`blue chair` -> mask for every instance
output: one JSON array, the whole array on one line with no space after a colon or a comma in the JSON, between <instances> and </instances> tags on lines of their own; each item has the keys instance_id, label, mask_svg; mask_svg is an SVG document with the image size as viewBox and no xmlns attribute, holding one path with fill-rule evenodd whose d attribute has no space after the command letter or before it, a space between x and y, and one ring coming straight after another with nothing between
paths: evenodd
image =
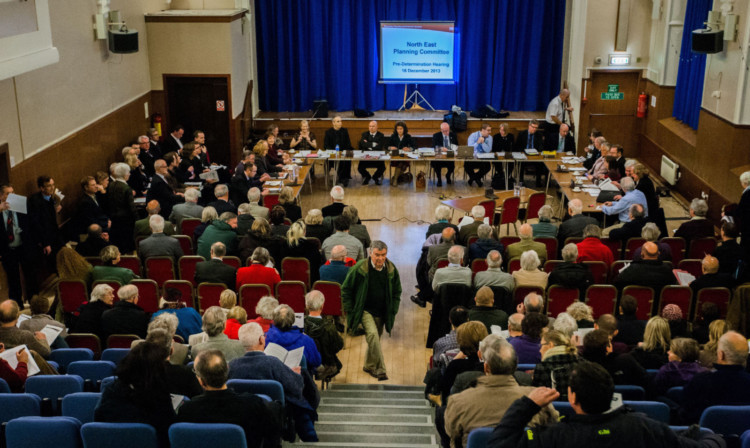
<instances>
[{"instance_id":1,"label":"blue chair","mask_svg":"<svg viewBox=\"0 0 750 448\"><path fill-rule=\"evenodd\" d=\"M12 393L8 384L4 379L0 378L0 393Z\"/></svg>"},{"instance_id":2,"label":"blue chair","mask_svg":"<svg viewBox=\"0 0 750 448\"><path fill-rule=\"evenodd\" d=\"M516 371L527 371L531 370L532 371L535 369L536 365L537 364L519 364L518 363Z\"/></svg>"},{"instance_id":3,"label":"blue chair","mask_svg":"<svg viewBox=\"0 0 750 448\"><path fill-rule=\"evenodd\" d=\"M80 375L84 380L84 389L89 392L99 392L101 382L105 377L113 376L116 368L115 362L107 361L76 361L69 364L67 368L67 373L73 375Z\"/></svg>"},{"instance_id":4,"label":"blue chair","mask_svg":"<svg viewBox=\"0 0 750 448\"><path fill-rule=\"evenodd\" d=\"M68 348L66 349L60 349L52 350L49 357L50 360L56 362L59 366L58 372L62 373L66 373L69 364L75 361L88 361L93 360L94 354L92 350L84 348Z\"/></svg>"},{"instance_id":5,"label":"blue chair","mask_svg":"<svg viewBox=\"0 0 750 448\"><path fill-rule=\"evenodd\" d=\"M83 379L77 375L37 375L28 378L25 387L26 392L36 394L42 399L44 412L43 415L51 413L53 415L59 415L60 409L60 402L64 396L72 393L83 392Z\"/></svg>"},{"instance_id":6,"label":"blue chair","mask_svg":"<svg viewBox=\"0 0 750 448\"><path fill-rule=\"evenodd\" d=\"M623 401L641 401L645 400L645 391L643 387L631 385L616 385L614 392L621 394Z\"/></svg>"},{"instance_id":7,"label":"blue chair","mask_svg":"<svg viewBox=\"0 0 750 448\"><path fill-rule=\"evenodd\" d=\"M711 406L704 410L699 421L700 426L711 429L714 433L721 434L725 436L734 435L739 435L750 429L750 406Z\"/></svg>"},{"instance_id":8,"label":"blue chair","mask_svg":"<svg viewBox=\"0 0 750 448\"><path fill-rule=\"evenodd\" d=\"M750 448L750 430L748 430L743 433L740 438L741 442L741 448Z\"/></svg>"},{"instance_id":9,"label":"blue chair","mask_svg":"<svg viewBox=\"0 0 750 448\"><path fill-rule=\"evenodd\" d=\"M27 393L21 394L16 394L4 393L0 395L0 423L6 423L13 419L26 416L40 416L41 400L37 395Z\"/></svg>"},{"instance_id":10,"label":"blue chair","mask_svg":"<svg viewBox=\"0 0 750 448\"><path fill-rule=\"evenodd\" d=\"M569 417L576 414L569 402L565 401L556 401L552 403L555 410L557 410L560 415L560 418Z\"/></svg>"},{"instance_id":11,"label":"blue chair","mask_svg":"<svg viewBox=\"0 0 750 448\"><path fill-rule=\"evenodd\" d=\"M240 426L231 424L206 424L184 423L175 423L169 429L169 438L171 446L183 448L202 448L215 445L217 440L221 440L221 445L236 448L247 448L245 434L243 430Z\"/></svg>"},{"instance_id":12,"label":"blue chair","mask_svg":"<svg viewBox=\"0 0 750 448\"><path fill-rule=\"evenodd\" d=\"M55 371L60 372L60 367L58 363L54 361L48 360L47 361L47 362Z\"/></svg>"},{"instance_id":13,"label":"blue chair","mask_svg":"<svg viewBox=\"0 0 750 448\"><path fill-rule=\"evenodd\" d=\"M685 431L689 429L689 426L669 426L672 431L674 432L678 432ZM714 434L714 433L711 429L700 427L699 430L701 436L705 436L707 435Z\"/></svg>"},{"instance_id":14,"label":"blue chair","mask_svg":"<svg viewBox=\"0 0 750 448\"><path fill-rule=\"evenodd\" d=\"M644 413L650 418L654 420L669 424L670 416L670 409L668 405L662 402L644 401L624 401L624 404L634 410L634 411Z\"/></svg>"},{"instance_id":15,"label":"blue chair","mask_svg":"<svg viewBox=\"0 0 750 448\"><path fill-rule=\"evenodd\" d=\"M116 379L116 376L112 376L104 378L101 380L100 391L102 391L103 392L105 388L113 384Z\"/></svg>"},{"instance_id":16,"label":"blue chair","mask_svg":"<svg viewBox=\"0 0 750 448\"><path fill-rule=\"evenodd\" d=\"M122 348L110 348L103 351L101 356L101 360L106 361L110 361L116 364L116 365L129 353L130 349Z\"/></svg>"},{"instance_id":17,"label":"blue chair","mask_svg":"<svg viewBox=\"0 0 750 448\"><path fill-rule=\"evenodd\" d=\"M133 447L144 448L158 448L158 441L155 429L151 425L139 423L96 423L85 423L80 430L84 448L129 448Z\"/></svg>"},{"instance_id":18,"label":"blue chair","mask_svg":"<svg viewBox=\"0 0 750 448\"><path fill-rule=\"evenodd\" d=\"M58 416L59 417L21 417L8 422L6 429L6 440L8 448L47 448L51 447L60 448L81 448L80 430L81 424L75 418Z\"/></svg>"},{"instance_id":19,"label":"blue chair","mask_svg":"<svg viewBox=\"0 0 750 448\"><path fill-rule=\"evenodd\" d=\"M82 424L89 423L94 421L94 412L101 398L101 393L85 392L66 395L62 401L62 415L78 419Z\"/></svg>"},{"instance_id":20,"label":"blue chair","mask_svg":"<svg viewBox=\"0 0 750 448\"><path fill-rule=\"evenodd\" d=\"M681 405L683 401L683 386L677 386L669 389L666 393L666 397L674 402L679 405Z\"/></svg>"},{"instance_id":21,"label":"blue chair","mask_svg":"<svg viewBox=\"0 0 750 448\"><path fill-rule=\"evenodd\" d=\"M238 393L242 393L244 392L256 394L263 394L269 396L272 400L277 401L284 405L285 401L283 388L279 382L274 380L254 380L232 379L227 382L227 387Z\"/></svg>"},{"instance_id":22,"label":"blue chair","mask_svg":"<svg viewBox=\"0 0 750 448\"><path fill-rule=\"evenodd\" d=\"M481 427L483 428L477 428L471 431L469 434L467 442L467 448L485 448L492 432L494 428Z\"/></svg>"}]
</instances>

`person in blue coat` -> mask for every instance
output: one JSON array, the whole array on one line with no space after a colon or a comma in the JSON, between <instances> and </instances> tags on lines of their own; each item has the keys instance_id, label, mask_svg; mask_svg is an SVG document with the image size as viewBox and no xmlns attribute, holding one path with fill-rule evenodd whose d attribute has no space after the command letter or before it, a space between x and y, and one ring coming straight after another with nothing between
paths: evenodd
<instances>
[{"instance_id":1,"label":"person in blue coat","mask_svg":"<svg viewBox=\"0 0 750 448\"><path fill-rule=\"evenodd\" d=\"M293 309L287 305L280 305L274 310L273 317L273 324L266 335L266 345L273 343L277 344L289 351L295 350L300 347L304 347L304 356L309 370L314 371L322 362L320 354L313 339L307 335L303 333L299 327L294 326L295 316Z\"/></svg>"},{"instance_id":2,"label":"person in blue coat","mask_svg":"<svg viewBox=\"0 0 750 448\"><path fill-rule=\"evenodd\" d=\"M180 291L174 288L166 288L164 296L164 303L159 311L153 314L152 321L161 314L166 313L176 314L179 322L176 332L184 341L188 341L190 335L197 334L202 332L202 318L194 308L186 306L185 302L181 302L182 295Z\"/></svg>"}]
</instances>

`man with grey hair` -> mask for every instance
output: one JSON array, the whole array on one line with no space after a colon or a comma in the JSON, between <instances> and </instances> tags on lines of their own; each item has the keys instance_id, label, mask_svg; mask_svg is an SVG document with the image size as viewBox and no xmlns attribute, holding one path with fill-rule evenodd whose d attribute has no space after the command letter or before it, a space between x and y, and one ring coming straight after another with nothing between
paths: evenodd
<instances>
[{"instance_id":1,"label":"man with grey hair","mask_svg":"<svg viewBox=\"0 0 750 448\"><path fill-rule=\"evenodd\" d=\"M236 232L237 224L237 215L231 212L225 212L220 214L219 219L212 221L210 225L206 228L198 240L197 249L196 253L206 259L210 259L210 248L213 243L218 242L223 242L229 255L237 255L238 251L238 237Z\"/></svg>"},{"instance_id":2,"label":"man with grey hair","mask_svg":"<svg viewBox=\"0 0 750 448\"><path fill-rule=\"evenodd\" d=\"M706 217L708 210L708 206L705 200L696 198L691 201L690 208L690 220L682 223L673 236L684 238L688 244L694 239L709 237L714 237L714 226Z\"/></svg>"},{"instance_id":3,"label":"man with grey hair","mask_svg":"<svg viewBox=\"0 0 750 448\"><path fill-rule=\"evenodd\" d=\"M630 220L620 227L611 229L608 234L610 240L621 241L624 246L630 238L641 238L641 231L647 222L643 206L640 204L631 204L629 211ZM603 233L607 231L606 228Z\"/></svg>"},{"instance_id":4,"label":"man with grey hair","mask_svg":"<svg viewBox=\"0 0 750 448\"><path fill-rule=\"evenodd\" d=\"M609 247L603 244L601 240L601 228L597 225L587 225L583 232L584 240L577 244L578 254L577 262L588 261L602 261L609 267L614 261L614 255Z\"/></svg>"},{"instance_id":5,"label":"man with grey hair","mask_svg":"<svg viewBox=\"0 0 750 448\"><path fill-rule=\"evenodd\" d=\"M308 313L304 320L304 332L312 338L319 350L322 364L316 371L317 378L323 380L328 380L338 374L342 368L342 364L336 354L344 347L344 343L343 339L336 329L333 319L322 316L323 307L325 302L325 298L322 292L315 290L311 290L305 297L306 308Z\"/></svg>"},{"instance_id":6,"label":"man with grey hair","mask_svg":"<svg viewBox=\"0 0 750 448\"><path fill-rule=\"evenodd\" d=\"M247 196L250 207L249 213L256 219L260 218L267 219L269 218L269 209L259 204L260 199L262 195L261 191L258 187L253 187L248 190Z\"/></svg>"},{"instance_id":7,"label":"man with grey hair","mask_svg":"<svg viewBox=\"0 0 750 448\"><path fill-rule=\"evenodd\" d=\"M304 354L307 364L307 368L311 371L315 371L321 364L321 356L314 340L309 336L303 333L301 328L294 325L295 321L295 314L293 309L288 305L282 304L275 309L273 315L273 324L266 334L266 344L274 343L289 351L295 350L300 347L304 347Z\"/></svg>"},{"instance_id":8,"label":"man with grey hair","mask_svg":"<svg viewBox=\"0 0 750 448\"><path fill-rule=\"evenodd\" d=\"M466 245L470 236L478 234L478 227L484 223L485 213L485 208L480 205L474 205L471 210L471 215L473 219L473 222L467 224L459 225L459 241L462 245Z\"/></svg>"},{"instance_id":9,"label":"man with grey hair","mask_svg":"<svg viewBox=\"0 0 750 448\"><path fill-rule=\"evenodd\" d=\"M519 228L519 236L521 241L509 245L507 249L507 253L509 260L520 256L525 252L531 250L537 253L542 264L547 260L547 252L546 245L543 243L533 241L533 229L530 224L526 223Z\"/></svg>"},{"instance_id":10,"label":"man with grey hair","mask_svg":"<svg viewBox=\"0 0 750 448\"><path fill-rule=\"evenodd\" d=\"M165 256L170 257L175 261L184 255L182 248L178 240L175 238L164 234L165 219L160 215L152 215L149 219L149 224L152 232L151 235L140 242L138 248L140 259L144 261L151 257L156 257Z\"/></svg>"},{"instance_id":11,"label":"man with grey hair","mask_svg":"<svg viewBox=\"0 0 750 448\"><path fill-rule=\"evenodd\" d=\"M104 312L101 319L102 333L106 338L113 334L133 334L137 335L141 338L145 338L149 317L147 313L138 305L138 288L134 285L124 285L118 289L117 295L120 300L116 303L112 309Z\"/></svg>"},{"instance_id":12,"label":"man with grey hair","mask_svg":"<svg viewBox=\"0 0 750 448\"><path fill-rule=\"evenodd\" d=\"M242 357L245 352L244 348L240 341L234 340L230 340L224 332L226 324L226 317L221 307L217 306L211 306L205 312L203 316L202 328L207 336L206 341L197 344L192 347L191 352L192 357L195 358L202 350L215 349L221 351L226 359L230 361L236 358Z\"/></svg>"},{"instance_id":13,"label":"man with grey hair","mask_svg":"<svg viewBox=\"0 0 750 448\"><path fill-rule=\"evenodd\" d=\"M344 188L339 185L337 185L332 188L330 192L331 204L322 208L321 210L324 218L329 217L335 217L341 215L345 206L343 202L344 198Z\"/></svg>"},{"instance_id":14,"label":"man with grey hair","mask_svg":"<svg viewBox=\"0 0 750 448\"><path fill-rule=\"evenodd\" d=\"M153 177L155 173L154 168L154 162L162 157L162 154L155 148L152 149L150 139L147 135L142 135L137 138L137 142L139 146L139 150L138 159L142 162L145 172L149 177Z\"/></svg>"},{"instance_id":15,"label":"man with grey hair","mask_svg":"<svg viewBox=\"0 0 750 448\"><path fill-rule=\"evenodd\" d=\"M625 177L621 179L620 184L625 194L619 200L614 202L608 201L601 208L603 213L609 216L617 216L621 225L630 221L630 206L637 203L642 205L644 209L644 216L649 217L649 212L645 195L639 190L635 190L635 183L631 177Z\"/></svg>"},{"instance_id":16,"label":"man with grey hair","mask_svg":"<svg viewBox=\"0 0 750 448\"><path fill-rule=\"evenodd\" d=\"M112 222L109 232L111 243L117 246L122 253L131 253L135 248L135 244L133 236L136 218L137 215L132 190L127 183L130 173L130 167L124 163L116 163L112 168L114 179L109 185L107 189L107 199L109 215Z\"/></svg>"},{"instance_id":17,"label":"man with grey hair","mask_svg":"<svg viewBox=\"0 0 750 448\"><path fill-rule=\"evenodd\" d=\"M238 218L237 233L240 238L245 235L250 231L255 220L254 216L250 213L252 206L246 202L242 203L238 206Z\"/></svg>"},{"instance_id":18,"label":"man with grey hair","mask_svg":"<svg viewBox=\"0 0 750 448\"><path fill-rule=\"evenodd\" d=\"M659 260L664 261L673 261L671 247L667 243L658 241L660 237L661 232L656 224L652 222L648 222L643 227L641 231L640 237L646 240L646 242L653 242L657 244L659 251ZM642 246L637 248L633 252L633 259L634 261L642 259Z\"/></svg>"},{"instance_id":19,"label":"man with grey hair","mask_svg":"<svg viewBox=\"0 0 750 448\"><path fill-rule=\"evenodd\" d=\"M205 283L222 283L228 288L234 290L236 278L237 269L223 262L223 258L226 254L226 245L218 240L210 246L210 259L206 261L202 261L196 264L194 279L196 284Z\"/></svg>"},{"instance_id":20,"label":"man with grey hair","mask_svg":"<svg viewBox=\"0 0 750 448\"><path fill-rule=\"evenodd\" d=\"M164 312L154 317L152 321L148 324L147 331L147 341L150 334L155 330L162 330L166 332L171 342L177 331L179 320L175 314ZM172 342L170 346L171 348L171 354L169 358L169 363L177 365L185 365L189 357L190 348L187 344ZM145 340L140 339L131 342L131 349Z\"/></svg>"},{"instance_id":21,"label":"man with grey hair","mask_svg":"<svg viewBox=\"0 0 750 448\"><path fill-rule=\"evenodd\" d=\"M231 202L229 198L229 189L226 184L217 184L214 190L214 193L216 200L208 204L208 206L214 207L219 215L221 215L226 212L229 212L233 214L237 213L236 205Z\"/></svg>"},{"instance_id":22,"label":"man with grey hair","mask_svg":"<svg viewBox=\"0 0 750 448\"><path fill-rule=\"evenodd\" d=\"M441 235L441 243L430 246L427 255L427 263L429 266L429 272L428 272L430 283L432 282L437 268L438 261L443 258L447 258L448 251L455 245L457 245L456 240L457 235L454 229L450 227L443 228Z\"/></svg>"},{"instance_id":23,"label":"man with grey hair","mask_svg":"<svg viewBox=\"0 0 750 448\"><path fill-rule=\"evenodd\" d=\"M525 296L523 302L518 304L516 310L517 312L525 315L526 314L534 312L535 313L544 313L544 297L534 292L531 292Z\"/></svg>"},{"instance_id":24,"label":"man with grey hair","mask_svg":"<svg viewBox=\"0 0 750 448\"><path fill-rule=\"evenodd\" d=\"M564 245L567 238L582 237L583 229L590 224L597 225L597 220L591 216L583 215L583 205L581 199L573 199L569 201L567 210L570 218L562 222L558 229L558 247Z\"/></svg>"},{"instance_id":25,"label":"man with grey hair","mask_svg":"<svg viewBox=\"0 0 750 448\"><path fill-rule=\"evenodd\" d=\"M545 237L552 238L557 238L558 226L551 222L554 214L551 206L546 204L538 210L538 223L532 224L533 236L535 238Z\"/></svg>"},{"instance_id":26,"label":"man with grey hair","mask_svg":"<svg viewBox=\"0 0 750 448\"><path fill-rule=\"evenodd\" d=\"M461 246L452 246L449 250L447 256L449 262L448 266L436 270L432 282L432 287L433 291L437 292L439 286L443 284L461 284L470 287L472 282L472 273L470 268L461 265L464 258L464 248Z\"/></svg>"},{"instance_id":27,"label":"man with grey hair","mask_svg":"<svg viewBox=\"0 0 750 448\"><path fill-rule=\"evenodd\" d=\"M483 223L478 226L477 231L478 239L469 246L469 259L472 260L485 258L490 251L495 250L501 253L504 252L504 247L500 242L493 238L493 232L491 226Z\"/></svg>"},{"instance_id":28,"label":"man with grey hair","mask_svg":"<svg viewBox=\"0 0 750 448\"><path fill-rule=\"evenodd\" d=\"M476 387L467 389L459 393L451 395L444 416L445 435L449 438L451 447L466 447L469 433L476 428L495 426L515 400L529 394L535 388L527 386L519 386L514 376L518 364L515 349L500 335L490 334L479 343L479 356L483 361L484 376L478 377ZM549 404L533 417L531 425L545 425L558 421L558 412ZM442 432L439 426L437 431Z\"/></svg>"},{"instance_id":29,"label":"man with grey hair","mask_svg":"<svg viewBox=\"0 0 750 448\"><path fill-rule=\"evenodd\" d=\"M7 299L0 303L0 345L4 348L12 348L21 345L25 345L30 349L35 351L41 356L47 358L50 354L51 350L45 335L39 331L35 332L18 328L18 317L20 313L18 304L13 299Z\"/></svg>"},{"instance_id":30,"label":"man with grey hair","mask_svg":"<svg viewBox=\"0 0 750 448\"><path fill-rule=\"evenodd\" d=\"M149 330L145 342L155 344L166 348L167 357L164 359L167 391L171 394L186 396L191 399L196 396L201 394L202 389L191 369L183 364L176 364L171 362L171 357L174 348L173 335L167 330L163 328L154 328Z\"/></svg>"},{"instance_id":31,"label":"man with grey hair","mask_svg":"<svg viewBox=\"0 0 750 448\"><path fill-rule=\"evenodd\" d=\"M584 297L587 289L594 281L591 271L582 263L577 263L578 255L578 247L573 243L568 243L562 250L562 254L563 262L557 265L550 273L548 279L548 285L558 285L567 288L577 288L580 292L580 297Z\"/></svg>"},{"instance_id":32,"label":"man with grey hair","mask_svg":"<svg viewBox=\"0 0 750 448\"><path fill-rule=\"evenodd\" d=\"M509 274L502 271L501 267L503 259L500 251L492 250L487 255L485 259L488 267L486 271L477 272L474 278L474 286L476 290L484 286L504 288L508 294L512 293L515 287L514 278Z\"/></svg>"},{"instance_id":33,"label":"man with grey hair","mask_svg":"<svg viewBox=\"0 0 750 448\"><path fill-rule=\"evenodd\" d=\"M170 214L169 215L169 221L173 223L178 229L181 229L181 224L183 219L190 218L200 219L202 215L203 207L197 204L201 192L196 188L187 188L184 194L185 202L174 205Z\"/></svg>"},{"instance_id":34,"label":"man with grey hair","mask_svg":"<svg viewBox=\"0 0 750 448\"><path fill-rule=\"evenodd\" d=\"M350 268L344 263L347 255L347 250L346 246L340 244L334 246L331 250L331 255L328 264L321 265L319 269L320 279L322 281L330 281L342 284Z\"/></svg>"},{"instance_id":35,"label":"man with grey hair","mask_svg":"<svg viewBox=\"0 0 750 448\"><path fill-rule=\"evenodd\" d=\"M525 316L522 312L516 312L518 313L511 314L508 319L508 328L509 336L508 340L511 340L516 337L520 337L523 333L522 332L522 323ZM523 304L519 304L519 307L524 305Z\"/></svg>"},{"instance_id":36,"label":"man with grey hair","mask_svg":"<svg viewBox=\"0 0 750 448\"><path fill-rule=\"evenodd\" d=\"M436 233L440 233L446 227L451 227L458 231L458 227L453 224L450 221L452 213L452 209L444 204L438 205L435 210L435 218L436 222L433 223L429 226L425 236L427 238Z\"/></svg>"}]
</instances>

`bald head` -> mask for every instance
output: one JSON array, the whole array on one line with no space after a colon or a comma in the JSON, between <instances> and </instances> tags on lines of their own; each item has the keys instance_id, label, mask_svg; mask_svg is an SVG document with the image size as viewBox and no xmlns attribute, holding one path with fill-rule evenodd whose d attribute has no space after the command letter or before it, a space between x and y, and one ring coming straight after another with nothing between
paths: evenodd
<instances>
[{"instance_id":1,"label":"bald head","mask_svg":"<svg viewBox=\"0 0 750 448\"><path fill-rule=\"evenodd\" d=\"M748 342L746 338L739 333L734 331L729 331L720 337L717 349L717 363L724 365L746 365L748 354Z\"/></svg>"},{"instance_id":2,"label":"bald head","mask_svg":"<svg viewBox=\"0 0 750 448\"><path fill-rule=\"evenodd\" d=\"M456 230L451 227L445 227L441 233L442 239L445 242L453 242L455 239L455 231Z\"/></svg>"},{"instance_id":3,"label":"bald head","mask_svg":"<svg viewBox=\"0 0 750 448\"><path fill-rule=\"evenodd\" d=\"M570 95L570 91L567 89L562 89L559 95L560 97L563 101L567 99Z\"/></svg>"},{"instance_id":4,"label":"bald head","mask_svg":"<svg viewBox=\"0 0 750 448\"><path fill-rule=\"evenodd\" d=\"M645 260L654 260L658 259L658 253L659 255L658 246L653 242L647 242L643 245L642 252L642 258Z\"/></svg>"},{"instance_id":5,"label":"bald head","mask_svg":"<svg viewBox=\"0 0 750 448\"><path fill-rule=\"evenodd\" d=\"M331 259L333 260L340 261L344 261L347 254L346 246L342 245L337 245L332 248L331 253Z\"/></svg>"},{"instance_id":6,"label":"bald head","mask_svg":"<svg viewBox=\"0 0 750 448\"><path fill-rule=\"evenodd\" d=\"M532 238L533 234L533 229L530 224L526 223L521 226L519 230L519 237L523 240L527 240Z\"/></svg>"},{"instance_id":7,"label":"bald head","mask_svg":"<svg viewBox=\"0 0 750 448\"><path fill-rule=\"evenodd\" d=\"M13 300L4 300L0 305L0 324L4 327L11 327L15 326L17 318L18 318L19 310L18 304Z\"/></svg>"},{"instance_id":8,"label":"bald head","mask_svg":"<svg viewBox=\"0 0 750 448\"><path fill-rule=\"evenodd\" d=\"M711 255L706 255L702 261L702 270L703 274L714 274L718 272L719 268L719 260Z\"/></svg>"},{"instance_id":9,"label":"bald head","mask_svg":"<svg viewBox=\"0 0 750 448\"><path fill-rule=\"evenodd\" d=\"M444 123L441 123L440 128L441 132L445 134L449 133L450 129L450 125L446 122L442 122Z\"/></svg>"},{"instance_id":10,"label":"bald head","mask_svg":"<svg viewBox=\"0 0 750 448\"><path fill-rule=\"evenodd\" d=\"M508 330L514 332L522 332L522 322L524 318L524 315L520 313L515 313L508 317Z\"/></svg>"},{"instance_id":11,"label":"bald head","mask_svg":"<svg viewBox=\"0 0 750 448\"><path fill-rule=\"evenodd\" d=\"M477 306L486 306L491 307L494 303L494 294L491 288L487 286L482 286L477 292L475 296L475 302Z\"/></svg>"}]
</instances>

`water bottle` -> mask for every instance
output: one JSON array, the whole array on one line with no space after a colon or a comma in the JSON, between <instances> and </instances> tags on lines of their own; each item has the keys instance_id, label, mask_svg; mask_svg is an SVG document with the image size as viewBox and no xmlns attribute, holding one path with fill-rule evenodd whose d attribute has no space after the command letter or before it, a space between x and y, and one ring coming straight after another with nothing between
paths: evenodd
<instances>
[{"instance_id":1,"label":"water bottle","mask_svg":"<svg viewBox=\"0 0 750 448\"><path fill-rule=\"evenodd\" d=\"M340 154L340 148L338 144L335 147L336 157L338 158Z\"/></svg>"}]
</instances>

